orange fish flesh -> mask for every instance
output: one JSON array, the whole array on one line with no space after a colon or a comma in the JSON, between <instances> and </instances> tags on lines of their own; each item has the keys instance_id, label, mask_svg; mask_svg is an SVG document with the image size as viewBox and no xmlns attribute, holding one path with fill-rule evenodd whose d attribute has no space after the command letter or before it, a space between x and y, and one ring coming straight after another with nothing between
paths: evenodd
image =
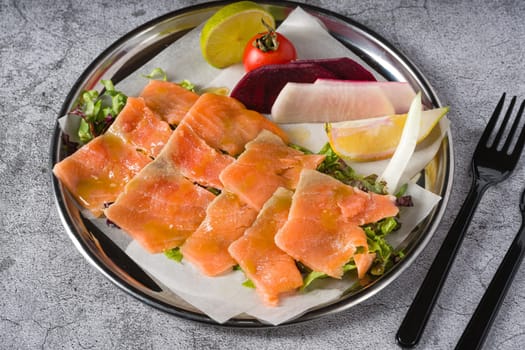
<instances>
[{"instance_id":1,"label":"orange fish flesh","mask_svg":"<svg viewBox=\"0 0 525 350\"><path fill-rule=\"evenodd\" d=\"M277 306L279 302L279 296L284 293L293 291L303 284L302 276L293 259L275 245L274 236L287 220L293 193L289 190L280 187L264 205L252 226L248 228L243 236L231 244L228 250L233 258L237 261L248 278L254 283L257 292L268 306Z\"/></svg>"},{"instance_id":2,"label":"orange fish flesh","mask_svg":"<svg viewBox=\"0 0 525 350\"><path fill-rule=\"evenodd\" d=\"M169 158L172 163L178 168L185 177L204 186L210 186L219 189L223 188L222 182L219 179L219 174L229 165L235 161L233 157L222 153L211 147L202 139L185 123L181 123L175 130L171 139L170 139L163 152L163 157Z\"/></svg>"},{"instance_id":3,"label":"orange fish flesh","mask_svg":"<svg viewBox=\"0 0 525 350\"><path fill-rule=\"evenodd\" d=\"M315 169L325 158L321 155L306 155L299 151L288 146L277 136L268 131L264 130L255 139L247 144L245 150L234 163L225 168L219 177L224 186L227 190L236 194L244 201L258 211L262 208L263 204L269 199L278 187L284 187L288 189L295 189L300 173L303 169Z\"/></svg>"},{"instance_id":4,"label":"orange fish flesh","mask_svg":"<svg viewBox=\"0 0 525 350\"><path fill-rule=\"evenodd\" d=\"M243 152L245 144L252 140L263 130L268 130L279 136L286 143L288 139L286 133L275 124L259 113L245 108L243 104L230 97L209 93L205 93L197 100L181 123L188 123L194 131L212 147L218 150L228 153L229 155L236 156Z\"/></svg>"},{"instance_id":5,"label":"orange fish flesh","mask_svg":"<svg viewBox=\"0 0 525 350\"><path fill-rule=\"evenodd\" d=\"M242 236L245 230L251 226L257 215L257 211L251 208L241 201L236 195L223 191L209 206L206 212L206 217L199 227L186 241L181 248L184 259L189 261L198 267L205 275L212 276L216 276L228 271L237 263L231 256L228 251L230 244Z\"/></svg>"},{"instance_id":6,"label":"orange fish flesh","mask_svg":"<svg viewBox=\"0 0 525 350\"><path fill-rule=\"evenodd\" d=\"M165 121L172 125L176 125L179 124L193 104L197 101L199 95L182 87L176 83L157 80L150 80L139 96L144 99L145 103L160 119Z\"/></svg>"},{"instance_id":7,"label":"orange fish flesh","mask_svg":"<svg viewBox=\"0 0 525 350\"><path fill-rule=\"evenodd\" d=\"M127 232L144 247L153 254L177 247L185 241L187 237L195 231L205 217L207 207L215 197L211 192L194 184L183 176L176 167L161 157L159 157L145 168L127 184L124 190L114 203L105 210L106 217Z\"/></svg>"},{"instance_id":8,"label":"orange fish flesh","mask_svg":"<svg viewBox=\"0 0 525 350\"><path fill-rule=\"evenodd\" d=\"M359 225L377 221L383 218L397 215L398 209L395 204L393 196L364 192L351 186L346 185L330 176L311 170L303 170L293 198L288 220L280 231L276 234L275 239L277 246L294 258L315 271L322 272L334 278L340 278L343 274L343 265L350 261L359 246L364 249L363 255L368 253L367 237L364 231ZM362 277L370 266L370 256L361 256L356 260L358 275Z\"/></svg>"},{"instance_id":9,"label":"orange fish flesh","mask_svg":"<svg viewBox=\"0 0 525 350\"><path fill-rule=\"evenodd\" d=\"M159 119L145 104L143 98L128 97L126 104L110 127L107 132L115 135L119 137L125 142L129 143L134 146L143 151L151 157L156 157L167 142L172 133L172 129L170 128L169 124Z\"/></svg>"},{"instance_id":10,"label":"orange fish flesh","mask_svg":"<svg viewBox=\"0 0 525 350\"><path fill-rule=\"evenodd\" d=\"M97 137L55 165L53 169L54 174L82 206L90 210L95 217L102 215L104 207L115 200L128 182L145 166L152 160L142 152L138 152L135 147L125 143L115 135L108 133Z\"/></svg>"}]
</instances>

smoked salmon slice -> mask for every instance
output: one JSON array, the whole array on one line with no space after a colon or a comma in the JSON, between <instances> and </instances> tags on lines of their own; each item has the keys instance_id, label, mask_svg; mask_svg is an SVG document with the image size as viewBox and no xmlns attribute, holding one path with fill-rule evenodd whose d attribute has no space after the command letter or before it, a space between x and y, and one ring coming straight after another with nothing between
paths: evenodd
<instances>
[{"instance_id":1,"label":"smoked salmon slice","mask_svg":"<svg viewBox=\"0 0 525 350\"><path fill-rule=\"evenodd\" d=\"M358 253L354 254L353 258L356 266L357 268L358 278L360 279L364 277L365 277L366 273L371 267L372 266L376 256L376 253L368 253L366 248L365 253Z\"/></svg>"},{"instance_id":2,"label":"smoked salmon slice","mask_svg":"<svg viewBox=\"0 0 525 350\"><path fill-rule=\"evenodd\" d=\"M145 104L143 98L128 97L126 104L110 127L107 132L111 133L119 137L124 141L133 145L145 152L152 157L156 157L167 142L173 131L168 124L157 117Z\"/></svg>"},{"instance_id":3,"label":"smoked salmon slice","mask_svg":"<svg viewBox=\"0 0 525 350\"><path fill-rule=\"evenodd\" d=\"M294 258L315 271L322 272L334 278L341 278L343 271L343 265L350 261L360 246L365 251L359 254L368 254L367 236L360 225L383 218L397 215L398 209L392 196L364 192L351 186L346 185L330 176L311 170L303 170L296 190L293 197L288 220L280 231L275 235L275 241L278 247ZM371 263L369 256L360 256L356 261L359 276L364 276Z\"/></svg>"},{"instance_id":4,"label":"smoked salmon slice","mask_svg":"<svg viewBox=\"0 0 525 350\"><path fill-rule=\"evenodd\" d=\"M257 292L268 306L278 306L279 296L283 293L292 291L303 285L303 280L301 274L292 258L275 245L274 236L287 220L293 192L280 187L264 205L252 226L248 228L243 236L231 244L228 250L231 255L238 263L249 279L254 283Z\"/></svg>"},{"instance_id":5,"label":"smoked salmon slice","mask_svg":"<svg viewBox=\"0 0 525 350\"><path fill-rule=\"evenodd\" d=\"M161 157L159 157L147 166L128 183L121 194L114 203L105 210L106 217L129 234L151 253L157 253L180 246L189 235L195 231L205 217L206 209L215 197L211 192L194 184L183 176L176 167Z\"/></svg>"},{"instance_id":6,"label":"smoked salmon slice","mask_svg":"<svg viewBox=\"0 0 525 350\"><path fill-rule=\"evenodd\" d=\"M104 206L114 201L126 185L152 158L157 156L168 140L172 132L170 126L165 122L157 118L146 106L142 98L129 97L124 107L106 133L92 140L54 166L53 172L80 204L91 211L96 216L101 216Z\"/></svg>"},{"instance_id":7,"label":"smoked salmon slice","mask_svg":"<svg viewBox=\"0 0 525 350\"><path fill-rule=\"evenodd\" d=\"M232 156L236 156L243 152L245 144L252 140L263 130L267 130L277 135L286 143L288 139L286 133L275 124L259 113L245 108L243 104L231 97L218 95L210 93L205 93L199 98L188 112L181 123L187 123L207 144L216 149L227 153Z\"/></svg>"},{"instance_id":8,"label":"smoked salmon slice","mask_svg":"<svg viewBox=\"0 0 525 350\"><path fill-rule=\"evenodd\" d=\"M198 267L205 275L212 276L216 276L228 271L237 263L231 256L228 251L230 244L242 236L245 230L251 226L257 215L257 211L251 208L241 201L236 195L223 191L209 206L206 212L206 217L198 228L186 241L181 248L184 259L189 261Z\"/></svg>"},{"instance_id":9,"label":"smoked salmon slice","mask_svg":"<svg viewBox=\"0 0 525 350\"><path fill-rule=\"evenodd\" d=\"M223 188L222 182L219 179L219 174L229 165L235 161L233 157L219 152L210 146L202 139L185 123L181 123L174 132L172 137L167 144L163 153L163 157L169 158L172 163L178 168L185 177L204 186L210 186L219 189Z\"/></svg>"},{"instance_id":10,"label":"smoked salmon slice","mask_svg":"<svg viewBox=\"0 0 525 350\"><path fill-rule=\"evenodd\" d=\"M140 95L144 100L147 107L150 108L156 116L172 125L178 125L188 111L200 96L195 93L186 89L175 83L171 82L156 80L150 80L150 81L143 90Z\"/></svg>"},{"instance_id":11,"label":"smoked salmon slice","mask_svg":"<svg viewBox=\"0 0 525 350\"><path fill-rule=\"evenodd\" d=\"M103 213L104 206L114 201L130 180L144 167L151 162L150 158L142 152L138 152L134 146L124 142L118 137L109 133L97 137L55 165L52 172L65 186L77 201L84 207L88 209L97 217Z\"/></svg>"},{"instance_id":12,"label":"smoked salmon slice","mask_svg":"<svg viewBox=\"0 0 525 350\"><path fill-rule=\"evenodd\" d=\"M236 194L253 208L259 211L263 205L272 195L278 187L284 187L288 189L295 189L300 174L303 169L315 169L324 159L324 155L307 155L286 145L281 138L264 129L254 140L246 144L246 149L234 163L225 168L219 177L225 189Z\"/></svg>"}]
</instances>

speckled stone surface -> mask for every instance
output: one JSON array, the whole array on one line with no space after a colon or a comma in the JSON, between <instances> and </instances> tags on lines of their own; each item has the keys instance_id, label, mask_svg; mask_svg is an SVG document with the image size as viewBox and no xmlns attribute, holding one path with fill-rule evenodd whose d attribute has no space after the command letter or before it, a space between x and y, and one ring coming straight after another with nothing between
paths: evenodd
<instances>
[{"instance_id":1,"label":"speckled stone surface","mask_svg":"<svg viewBox=\"0 0 525 350\"><path fill-rule=\"evenodd\" d=\"M399 278L372 298L345 312L299 325L263 330L225 329L179 319L149 307L120 290L89 265L74 247L60 221L52 197L50 182L49 146L60 106L76 79L92 60L109 45L128 31L162 14L201 1L129 1L125 6L117 1L0 1L0 231L0 349L337 349L396 349L395 334L434 256L466 195L470 182L469 161L480 134L502 91L525 97L525 1L311 1L307 2L340 13L369 26L405 53L426 75L444 104L451 106L452 133L455 161L454 184L443 222L425 250ZM520 190L525 183L524 158L518 169L507 181L488 190L479 207L420 344L420 349L448 349L455 345L521 222L517 204ZM522 349L525 342L525 268L520 268L486 343L486 349Z\"/></svg>"}]
</instances>

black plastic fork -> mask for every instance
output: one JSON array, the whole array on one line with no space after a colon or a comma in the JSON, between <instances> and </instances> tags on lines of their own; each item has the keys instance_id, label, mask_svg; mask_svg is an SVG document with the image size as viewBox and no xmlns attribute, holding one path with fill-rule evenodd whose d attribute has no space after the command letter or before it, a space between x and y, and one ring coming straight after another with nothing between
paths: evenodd
<instances>
[{"instance_id":1,"label":"black plastic fork","mask_svg":"<svg viewBox=\"0 0 525 350\"><path fill-rule=\"evenodd\" d=\"M525 143L525 127L520 127L520 120L523 113L525 101L522 102L508 135L504 137L517 97L512 98L504 117L500 118L506 94L503 94L479 141L473 156L471 164L473 181L469 192L460 210L430 268L396 335L397 343L404 347L414 347L419 341L453 262L464 237L475 210L487 188L507 178L515 168ZM521 128L515 142L515 134Z\"/></svg>"}]
</instances>

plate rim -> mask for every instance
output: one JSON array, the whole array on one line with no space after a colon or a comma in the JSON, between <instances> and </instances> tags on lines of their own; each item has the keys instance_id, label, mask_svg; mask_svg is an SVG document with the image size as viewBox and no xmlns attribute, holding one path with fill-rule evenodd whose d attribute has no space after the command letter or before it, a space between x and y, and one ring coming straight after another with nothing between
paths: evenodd
<instances>
[{"instance_id":1,"label":"plate rim","mask_svg":"<svg viewBox=\"0 0 525 350\"><path fill-rule=\"evenodd\" d=\"M331 304L307 312L296 318L276 326L262 322L254 318L250 319L233 318L223 323L218 323L203 313L196 312L156 299L126 281L113 271L95 254L91 251L75 231L75 223L68 214L69 210L63 198L64 190L56 177L50 171L51 183L56 207L65 230L77 249L87 261L113 283L130 295L152 307L181 318L221 327L248 328L270 328L302 323L346 310L373 296L382 290L408 268L426 247L434 235L440 223L448 202L453 184L454 164L454 154L450 128L441 146L448 162L444 176L441 200L434 209L427 230L427 234L423 236L407 258L403 262L390 269L387 276L378 280L372 284L373 288L366 288L353 295L351 301L344 298ZM164 21L186 13L211 7L223 6L236 1L228 0L212 1L183 7L154 18L126 33L116 40L98 55L84 70L70 89L61 107L58 118L67 114L71 102L86 79L99 64L120 46L142 32ZM317 12L340 20L349 26L354 27L372 37L389 50L404 64L426 90L433 105L442 106L437 94L419 68L403 53L383 37L366 26L346 16L318 6L292 1L261 1L263 5L285 6L290 8L299 6L309 12ZM58 156L62 133L57 118L50 146L50 169L59 161Z\"/></svg>"}]
</instances>

